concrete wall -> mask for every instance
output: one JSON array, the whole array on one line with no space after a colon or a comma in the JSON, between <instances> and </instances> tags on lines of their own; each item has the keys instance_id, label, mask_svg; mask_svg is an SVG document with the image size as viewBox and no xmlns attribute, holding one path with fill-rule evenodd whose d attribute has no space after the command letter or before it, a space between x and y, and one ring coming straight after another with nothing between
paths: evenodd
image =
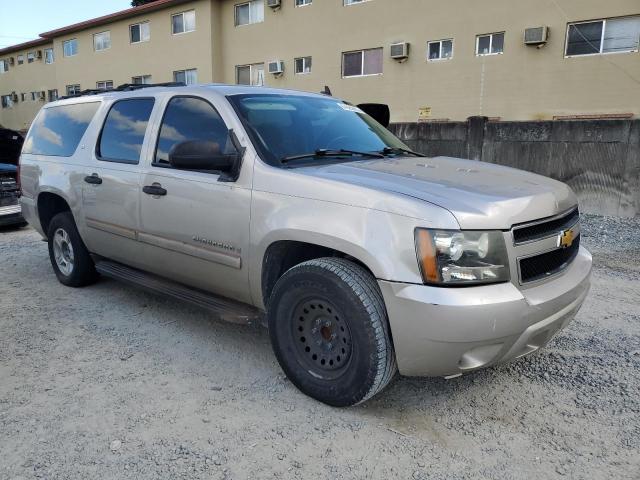
<instances>
[{"instance_id":1,"label":"concrete wall","mask_svg":"<svg viewBox=\"0 0 640 480\"><path fill-rule=\"evenodd\" d=\"M566 182L573 188L580 200L583 212L632 217L640 215L640 120L508 122L491 122L485 118L474 117L465 122L425 123L398 123L390 125L391 130L414 149L429 156L453 156L505 165L534 172Z\"/></svg>"}]
</instances>

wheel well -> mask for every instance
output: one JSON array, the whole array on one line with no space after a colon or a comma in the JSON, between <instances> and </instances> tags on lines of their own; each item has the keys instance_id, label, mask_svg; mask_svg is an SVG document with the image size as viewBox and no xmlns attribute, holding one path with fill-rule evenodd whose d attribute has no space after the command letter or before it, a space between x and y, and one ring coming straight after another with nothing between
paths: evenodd
<instances>
[{"instance_id":1,"label":"wheel well","mask_svg":"<svg viewBox=\"0 0 640 480\"><path fill-rule=\"evenodd\" d=\"M263 260L262 277L262 286L263 302L266 305L276 283L279 278L288 270L294 266L309 260L325 257L335 257L347 259L361 266L373 275L370 269L361 261L341 251L318 245L304 242L294 241L279 241L270 245L265 253Z\"/></svg>"},{"instance_id":2,"label":"wheel well","mask_svg":"<svg viewBox=\"0 0 640 480\"><path fill-rule=\"evenodd\" d=\"M71 210L67 202L63 198L56 194L46 192L40 194L38 197L37 204L38 214L44 234L47 235L49 225L52 218L59 213Z\"/></svg>"}]
</instances>

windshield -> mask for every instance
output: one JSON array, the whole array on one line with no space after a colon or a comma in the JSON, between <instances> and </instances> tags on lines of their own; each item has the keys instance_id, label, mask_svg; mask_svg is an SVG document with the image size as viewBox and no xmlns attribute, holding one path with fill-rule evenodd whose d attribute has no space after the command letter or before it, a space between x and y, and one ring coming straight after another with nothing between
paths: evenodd
<instances>
[{"instance_id":1,"label":"windshield","mask_svg":"<svg viewBox=\"0 0 640 480\"><path fill-rule=\"evenodd\" d=\"M405 145L384 127L358 108L331 98L321 98L296 95L260 94L231 95L228 98L236 110L263 159L269 164L280 166L285 158L308 154L321 150L332 151L346 150L364 152L381 152L385 147L408 149ZM329 155L316 158L318 162L336 161L337 157ZM341 161L348 161L358 157L340 158Z\"/></svg>"}]
</instances>

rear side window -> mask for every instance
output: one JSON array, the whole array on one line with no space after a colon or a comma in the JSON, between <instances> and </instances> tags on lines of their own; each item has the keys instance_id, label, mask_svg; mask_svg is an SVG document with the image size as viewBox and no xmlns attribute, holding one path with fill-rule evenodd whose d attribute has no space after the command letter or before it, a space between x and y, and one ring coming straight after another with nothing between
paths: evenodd
<instances>
[{"instance_id":1,"label":"rear side window","mask_svg":"<svg viewBox=\"0 0 640 480\"><path fill-rule=\"evenodd\" d=\"M59 106L42 109L35 120L23 148L23 153L53 156L69 157L73 155L88 126L98 109L100 102L92 102Z\"/></svg>"},{"instance_id":2,"label":"rear side window","mask_svg":"<svg viewBox=\"0 0 640 480\"><path fill-rule=\"evenodd\" d=\"M97 157L101 160L122 163L139 164L141 151L147 126L154 104L154 99L150 98L121 100L113 104L107 116L101 133L96 152Z\"/></svg>"},{"instance_id":3,"label":"rear side window","mask_svg":"<svg viewBox=\"0 0 640 480\"><path fill-rule=\"evenodd\" d=\"M158 141L154 163L164 166L169 166L168 156L173 146L179 143L191 140L200 140L213 142L218 144L221 151L225 150L228 137L228 128L214 107L205 100L194 97L173 97L169 103L165 112Z\"/></svg>"}]
</instances>

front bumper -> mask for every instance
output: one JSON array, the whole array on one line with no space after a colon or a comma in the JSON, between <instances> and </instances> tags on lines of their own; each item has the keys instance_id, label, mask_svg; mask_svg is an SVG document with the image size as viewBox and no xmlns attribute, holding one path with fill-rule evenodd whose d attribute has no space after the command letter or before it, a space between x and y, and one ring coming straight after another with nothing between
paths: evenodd
<instances>
[{"instance_id":1,"label":"front bumper","mask_svg":"<svg viewBox=\"0 0 640 480\"><path fill-rule=\"evenodd\" d=\"M447 288L379 281L388 312L399 371L406 376L450 376L501 363L532 353L548 343L551 338L571 321L581 306L589 290L592 258L589 252L581 246L578 255L562 275L540 285L520 290L512 283L463 288Z\"/></svg>"},{"instance_id":2,"label":"front bumper","mask_svg":"<svg viewBox=\"0 0 640 480\"><path fill-rule=\"evenodd\" d=\"M14 204L0 207L0 226L5 226L24 223L25 221L24 217L23 217L20 204Z\"/></svg>"}]
</instances>

